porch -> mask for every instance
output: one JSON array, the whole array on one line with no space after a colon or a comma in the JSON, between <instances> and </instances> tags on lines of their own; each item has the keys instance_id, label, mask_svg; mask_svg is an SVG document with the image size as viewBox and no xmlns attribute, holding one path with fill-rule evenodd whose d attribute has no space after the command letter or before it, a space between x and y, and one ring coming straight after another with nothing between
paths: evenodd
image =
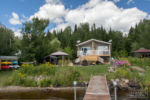
<instances>
[{"instance_id":1,"label":"porch","mask_svg":"<svg viewBox=\"0 0 150 100\"><path fill-rule=\"evenodd\" d=\"M77 56L84 56L82 55L88 56L92 55L103 56L111 56L111 54L109 50L90 50L84 51L80 50L78 51L77 52Z\"/></svg>"}]
</instances>

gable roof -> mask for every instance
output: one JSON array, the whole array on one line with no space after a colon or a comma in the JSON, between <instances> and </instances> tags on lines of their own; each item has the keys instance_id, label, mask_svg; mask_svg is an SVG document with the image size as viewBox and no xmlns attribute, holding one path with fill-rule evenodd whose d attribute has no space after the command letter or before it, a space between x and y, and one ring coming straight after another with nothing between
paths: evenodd
<instances>
[{"instance_id":1,"label":"gable roof","mask_svg":"<svg viewBox=\"0 0 150 100\"><path fill-rule=\"evenodd\" d=\"M150 52L150 50L149 49L141 48L135 51L132 52L137 53L147 52Z\"/></svg>"},{"instance_id":2,"label":"gable roof","mask_svg":"<svg viewBox=\"0 0 150 100\"><path fill-rule=\"evenodd\" d=\"M107 42L99 40L94 39L90 39L90 40L85 41L76 45L76 46L80 46L93 41L100 43L102 43L110 45L112 43L108 42Z\"/></svg>"}]
</instances>

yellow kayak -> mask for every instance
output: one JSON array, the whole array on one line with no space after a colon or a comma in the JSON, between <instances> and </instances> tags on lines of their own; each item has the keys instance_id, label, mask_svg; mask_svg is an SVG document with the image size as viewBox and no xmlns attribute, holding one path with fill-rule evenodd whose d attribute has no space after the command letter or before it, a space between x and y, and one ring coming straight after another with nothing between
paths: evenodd
<instances>
[{"instance_id":1,"label":"yellow kayak","mask_svg":"<svg viewBox=\"0 0 150 100\"><path fill-rule=\"evenodd\" d=\"M1 64L12 64L12 62L1 62Z\"/></svg>"}]
</instances>

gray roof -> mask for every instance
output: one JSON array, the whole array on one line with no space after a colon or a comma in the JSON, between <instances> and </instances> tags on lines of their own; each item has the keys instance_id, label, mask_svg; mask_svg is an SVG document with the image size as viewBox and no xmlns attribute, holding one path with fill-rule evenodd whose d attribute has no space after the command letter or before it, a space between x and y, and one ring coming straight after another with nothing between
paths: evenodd
<instances>
[{"instance_id":1,"label":"gray roof","mask_svg":"<svg viewBox=\"0 0 150 100\"><path fill-rule=\"evenodd\" d=\"M61 51L58 51L53 53L52 52L51 56L67 56L70 55L66 53Z\"/></svg>"},{"instance_id":2,"label":"gray roof","mask_svg":"<svg viewBox=\"0 0 150 100\"><path fill-rule=\"evenodd\" d=\"M77 46L83 45L92 41L95 41L101 43L112 45L111 44L110 42L107 42L99 40L94 39L90 39L90 40L85 41L76 45Z\"/></svg>"}]
</instances>

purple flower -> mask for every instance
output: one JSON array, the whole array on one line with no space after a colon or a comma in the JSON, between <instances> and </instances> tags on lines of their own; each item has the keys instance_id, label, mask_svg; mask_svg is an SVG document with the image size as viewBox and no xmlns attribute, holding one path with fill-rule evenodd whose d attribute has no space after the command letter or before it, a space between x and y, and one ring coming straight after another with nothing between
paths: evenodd
<instances>
[{"instance_id":1,"label":"purple flower","mask_svg":"<svg viewBox=\"0 0 150 100\"><path fill-rule=\"evenodd\" d=\"M115 62L116 67L117 66L121 66L126 65L131 66L131 64L127 61L123 60L119 60Z\"/></svg>"}]
</instances>

